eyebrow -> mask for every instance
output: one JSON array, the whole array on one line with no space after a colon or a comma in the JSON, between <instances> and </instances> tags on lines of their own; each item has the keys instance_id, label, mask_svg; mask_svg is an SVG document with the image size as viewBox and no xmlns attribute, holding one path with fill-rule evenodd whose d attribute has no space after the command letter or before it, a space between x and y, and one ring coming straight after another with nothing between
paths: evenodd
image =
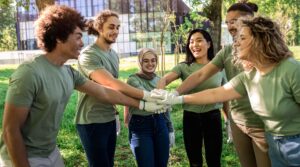
<instances>
[{"instance_id":1,"label":"eyebrow","mask_svg":"<svg viewBox=\"0 0 300 167\"><path fill-rule=\"evenodd\" d=\"M79 35L82 37L84 35L80 32L78 32L74 34Z\"/></svg>"}]
</instances>

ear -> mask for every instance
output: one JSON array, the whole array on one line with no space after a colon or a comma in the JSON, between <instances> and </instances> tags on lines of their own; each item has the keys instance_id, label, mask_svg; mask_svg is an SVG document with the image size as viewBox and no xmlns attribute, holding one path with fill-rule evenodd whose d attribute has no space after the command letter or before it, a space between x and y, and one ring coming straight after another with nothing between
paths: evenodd
<instances>
[{"instance_id":1,"label":"ear","mask_svg":"<svg viewBox=\"0 0 300 167\"><path fill-rule=\"evenodd\" d=\"M60 44L64 42L59 39L56 39L57 44Z\"/></svg>"},{"instance_id":2,"label":"ear","mask_svg":"<svg viewBox=\"0 0 300 167\"><path fill-rule=\"evenodd\" d=\"M211 46L211 42L207 42L208 48L212 47Z\"/></svg>"}]
</instances>

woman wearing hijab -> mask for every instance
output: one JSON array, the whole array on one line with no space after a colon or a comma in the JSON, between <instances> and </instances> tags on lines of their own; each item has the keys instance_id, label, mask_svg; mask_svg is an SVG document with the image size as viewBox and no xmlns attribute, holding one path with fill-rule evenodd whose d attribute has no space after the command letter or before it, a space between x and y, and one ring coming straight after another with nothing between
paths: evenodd
<instances>
[{"instance_id":1,"label":"woman wearing hijab","mask_svg":"<svg viewBox=\"0 0 300 167\"><path fill-rule=\"evenodd\" d=\"M170 121L169 113L160 113L154 114L137 108L129 107L125 107L124 116L125 125L129 123L129 140L132 151L136 159L137 163L139 167L166 167L168 163L170 139L174 139L174 135L172 125ZM158 60L157 55L153 49L143 48L139 53L138 57L138 61L140 69L138 73L131 75L128 79L127 83L132 86L139 89L150 91L156 88L156 85L160 78L155 74L156 66L157 68ZM129 115L132 116L131 117L129 122ZM169 138L169 134L172 136Z\"/></svg>"}]
</instances>

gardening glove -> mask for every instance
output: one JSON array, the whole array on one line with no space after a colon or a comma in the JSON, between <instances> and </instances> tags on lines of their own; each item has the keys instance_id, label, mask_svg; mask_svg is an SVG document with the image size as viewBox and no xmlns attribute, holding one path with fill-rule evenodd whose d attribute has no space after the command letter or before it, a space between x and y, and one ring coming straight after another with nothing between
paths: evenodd
<instances>
[{"instance_id":1,"label":"gardening glove","mask_svg":"<svg viewBox=\"0 0 300 167\"><path fill-rule=\"evenodd\" d=\"M169 135L169 143L170 145L169 144L170 148L175 146L175 132L170 132Z\"/></svg>"},{"instance_id":2,"label":"gardening glove","mask_svg":"<svg viewBox=\"0 0 300 167\"><path fill-rule=\"evenodd\" d=\"M156 111L154 112L157 114L165 113L166 112L170 110L171 106L169 105L165 105L163 108Z\"/></svg>"},{"instance_id":3,"label":"gardening glove","mask_svg":"<svg viewBox=\"0 0 300 167\"><path fill-rule=\"evenodd\" d=\"M155 89L150 92L151 96L151 97L159 99L164 99L166 95L170 93L171 94L176 95L174 96L178 96L180 94L175 90L171 90L173 91L169 92L163 89Z\"/></svg>"},{"instance_id":4,"label":"gardening glove","mask_svg":"<svg viewBox=\"0 0 300 167\"><path fill-rule=\"evenodd\" d=\"M149 112L153 112L155 113L156 111L164 108L164 105L155 103L153 102L146 102L142 100L139 102L139 108L140 110L144 110Z\"/></svg>"},{"instance_id":5,"label":"gardening glove","mask_svg":"<svg viewBox=\"0 0 300 167\"><path fill-rule=\"evenodd\" d=\"M143 98L142 99L148 102L155 102L157 99L153 97L151 97L151 93L147 91L143 90Z\"/></svg>"},{"instance_id":6,"label":"gardening glove","mask_svg":"<svg viewBox=\"0 0 300 167\"><path fill-rule=\"evenodd\" d=\"M116 132L117 136L120 134L121 128L120 122L119 115L116 115Z\"/></svg>"},{"instance_id":7,"label":"gardening glove","mask_svg":"<svg viewBox=\"0 0 300 167\"><path fill-rule=\"evenodd\" d=\"M230 122L228 119L226 122L225 120L225 125L227 136L227 143L232 143L233 142L232 133L231 129Z\"/></svg>"},{"instance_id":8,"label":"gardening glove","mask_svg":"<svg viewBox=\"0 0 300 167\"><path fill-rule=\"evenodd\" d=\"M165 94L164 98L156 101L157 103L162 104L169 105L182 104L183 102L183 96L179 96L174 94L175 93L169 92Z\"/></svg>"}]
</instances>

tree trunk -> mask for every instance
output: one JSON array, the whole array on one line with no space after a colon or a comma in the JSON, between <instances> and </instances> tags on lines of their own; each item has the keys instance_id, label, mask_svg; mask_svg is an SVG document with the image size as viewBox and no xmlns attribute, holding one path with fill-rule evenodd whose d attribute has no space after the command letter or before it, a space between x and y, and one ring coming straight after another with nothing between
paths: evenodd
<instances>
[{"instance_id":1,"label":"tree trunk","mask_svg":"<svg viewBox=\"0 0 300 167\"><path fill-rule=\"evenodd\" d=\"M55 4L55 0L36 0L36 5L38 8L39 12L43 10L46 6Z\"/></svg>"},{"instance_id":2,"label":"tree trunk","mask_svg":"<svg viewBox=\"0 0 300 167\"><path fill-rule=\"evenodd\" d=\"M221 26L222 16L221 18L222 4L223 0L211 0L209 5L204 9L204 11L206 15L212 23L211 34L213 42L215 55L221 48Z\"/></svg>"}]
</instances>

